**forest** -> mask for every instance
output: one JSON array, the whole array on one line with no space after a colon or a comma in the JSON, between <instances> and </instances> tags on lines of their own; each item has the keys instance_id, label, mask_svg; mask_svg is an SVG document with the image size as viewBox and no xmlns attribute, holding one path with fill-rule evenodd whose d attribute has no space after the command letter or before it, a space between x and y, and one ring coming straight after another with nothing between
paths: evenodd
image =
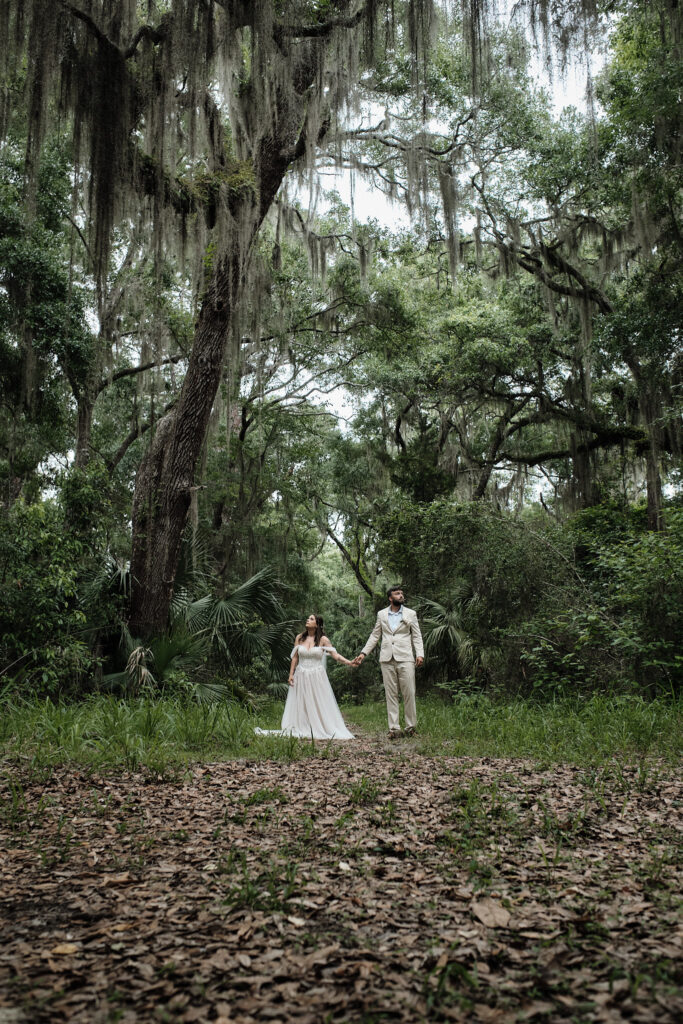
<instances>
[{"instance_id":1,"label":"forest","mask_svg":"<svg viewBox=\"0 0 683 1024\"><path fill-rule=\"evenodd\" d=\"M672 918L678 869L671 830L681 803L671 764L680 756L683 611L682 389L683 253L681 6L668 0L0 0L0 819L13 880L1 909L28 922L35 871L102 873L69 889L76 940L59 915L40 918L57 946L28 956L33 924L19 924L0 976L10 981L0 1020L367 1020L674 1020L680 950L659 931ZM418 743L389 751L381 671L375 654L353 669L329 662L329 680L359 747L253 735L255 726L280 722L293 641L310 613L324 616L326 636L348 660L359 655L394 584L419 616L426 660L417 668ZM127 929L156 930L147 910L121 916L105 953L88 936L120 884L130 907L162 905L166 863L181 877L173 928L180 956L133 947L145 993L121 981ZM590 917L605 893L577 881L613 840L621 848L630 904ZM357 918L361 905L380 907L401 862L415 881L404 900L413 943L387 938L403 919ZM230 948L208 940L217 893L233 927ZM209 944L201 993L192 970L196 926ZM604 950L630 913L641 915L641 935ZM343 935L322 897L338 892L350 927ZM425 797L405 826L397 785ZM270 988L286 936L297 962ZM312 879L299 873L314 847L330 857ZM517 937L512 961L495 949L506 928ZM393 956L404 966L382 989L378 976ZM567 950L579 949L594 973L587 981ZM442 931L420 925L441 900ZM179 825L171 832L163 808L167 789ZM621 829L627 804L645 831ZM307 1015L290 1002L314 985ZM533 940L551 935L542 968ZM196 923L192 891L208 892ZM95 972L104 955L117 986ZM469 867L449 876L442 857ZM167 857L154 875L152 844ZM208 798L221 785L220 815ZM621 893L615 868L604 885ZM502 865L519 865L514 885Z\"/></svg>"},{"instance_id":2,"label":"forest","mask_svg":"<svg viewBox=\"0 0 683 1024\"><path fill-rule=\"evenodd\" d=\"M537 72L542 58L561 78L605 13L588 5L567 25L565 5L540 5L534 40L524 16L484 25L479 4L444 12L408 3L407 25L373 3L345 23L342 3L301 4L314 20L304 36L267 5L159 4L140 27L136 3L102 3L108 35L97 30L97 6L3 4L3 62L0 337L2 347L0 679L11 690L40 697L138 693L143 679L157 690L278 694L292 636L309 610L319 611L339 648L354 656L391 584L399 580L422 615L428 655L422 685L543 694L607 689L650 696L679 691L683 547L680 496L681 400L680 11L665 0L657 4L606 4L610 39L585 109L558 105ZM354 188L392 200L384 220L360 216L325 184L325 170L346 171ZM378 674L368 666L337 683L361 698Z\"/></svg>"}]
</instances>

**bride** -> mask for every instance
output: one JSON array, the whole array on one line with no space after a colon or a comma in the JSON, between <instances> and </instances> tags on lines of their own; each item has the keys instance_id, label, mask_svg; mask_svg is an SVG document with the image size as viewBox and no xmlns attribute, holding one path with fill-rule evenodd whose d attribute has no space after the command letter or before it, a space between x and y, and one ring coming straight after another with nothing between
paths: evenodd
<instances>
[{"instance_id":1,"label":"bride","mask_svg":"<svg viewBox=\"0 0 683 1024\"><path fill-rule=\"evenodd\" d=\"M323 617L311 614L306 621L304 630L296 637L294 647L291 653L291 662L288 682L290 687L285 706L280 730L255 730L260 735L289 735L302 738L348 740L355 738L345 725L325 669L325 660L327 653L335 660L352 667L353 663L339 654L324 634Z\"/></svg>"}]
</instances>

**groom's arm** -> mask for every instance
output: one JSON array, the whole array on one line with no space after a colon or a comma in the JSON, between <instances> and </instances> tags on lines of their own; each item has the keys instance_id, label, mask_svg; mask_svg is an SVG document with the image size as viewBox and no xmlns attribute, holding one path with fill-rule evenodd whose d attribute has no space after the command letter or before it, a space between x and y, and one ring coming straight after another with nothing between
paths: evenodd
<instances>
[{"instance_id":1,"label":"groom's arm","mask_svg":"<svg viewBox=\"0 0 683 1024\"><path fill-rule=\"evenodd\" d=\"M375 647L380 640L382 628L380 617L378 614L375 626L369 638L361 652L362 657L367 656Z\"/></svg>"},{"instance_id":2,"label":"groom's arm","mask_svg":"<svg viewBox=\"0 0 683 1024\"><path fill-rule=\"evenodd\" d=\"M424 659L424 654L423 641L417 615L415 615L411 621L410 626L411 636L416 658L416 664L421 664Z\"/></svg>"}]
</instances>

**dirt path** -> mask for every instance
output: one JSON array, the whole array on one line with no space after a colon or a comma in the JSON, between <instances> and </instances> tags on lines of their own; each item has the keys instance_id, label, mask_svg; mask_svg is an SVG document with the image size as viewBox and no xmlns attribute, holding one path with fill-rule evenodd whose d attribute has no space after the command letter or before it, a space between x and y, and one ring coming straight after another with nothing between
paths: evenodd
<instances>
[{"instance_id":1,"label":"dirt path","mask_svg":"<svg viewBox=\"0 0 683 1024\"><path fill-rule=\"evenodd\" d=\"M292 763L225 763L193 768L184 779L161 781L130 774L107 778L62 768L43 779L4 774L0 835L0 1022L265 1021L271 1022L473 1020L674 1021L683 1011L680 993L682 938L675 912L682 876L673 856L680 831L681 786L664 765L590 771L507 760L433 759L416 754L414 745L368 738Z\"/></svg>"}]
</instances>

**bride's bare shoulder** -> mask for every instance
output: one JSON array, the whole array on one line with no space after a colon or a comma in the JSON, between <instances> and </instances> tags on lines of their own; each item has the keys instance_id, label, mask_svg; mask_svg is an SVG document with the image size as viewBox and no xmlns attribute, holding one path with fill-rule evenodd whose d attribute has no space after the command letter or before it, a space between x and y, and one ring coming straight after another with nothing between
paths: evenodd
<instances>
[{"instance_id":1,"label":"bride's bare shoulder","mask_svg":"<svg viewBox=\"0 0 683 1024\"><path fill-rule=\"evenodd\" d=\"M322 636L320 640L320 646L332 646L330 641L328 637L326 636Z\"/></svg>"}]
</instances>

